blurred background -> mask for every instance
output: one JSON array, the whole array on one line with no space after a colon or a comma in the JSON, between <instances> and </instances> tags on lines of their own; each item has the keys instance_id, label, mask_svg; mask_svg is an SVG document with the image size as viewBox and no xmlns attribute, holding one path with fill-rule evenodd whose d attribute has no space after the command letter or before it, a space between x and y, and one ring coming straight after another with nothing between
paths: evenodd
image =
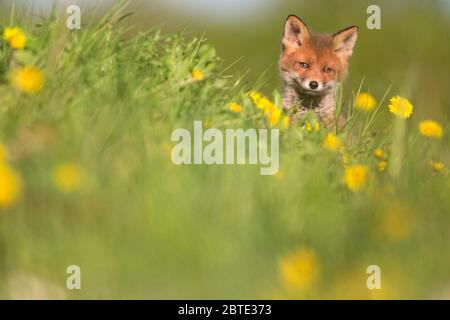
<instances>
[{"instance_id":1,"label":"blurred background","mask_svg":"<svg viewBox=\"0 0 450 320\"><path fill-rule=\"evenodd\" d=\"M128 10L134 14L123 22L129 25L131 34L139 30L146 30L159 26L165 34L183 30L186 37L203 36L217 49L218 56L224 60L224 66L235 64L228 72L246 74L246 80L251 84L263 74L267 84L263 90L269 93L279 86L277 63L280 51L280 37L285 19L290 14L297 14L316 32L335 32L350 25L359 25L360 31L357 45L350 67L350 76L346 86L350 88L357 88L363 77L366 79L366 90L382 94L391 83L395 91L410 96L418 91L428 93L424 101L424 95L412 96L413 102L426 105L426 113L431 116L449 119L449 109L450 93L448 89L450 72L448 36L450 29L450 1L444 0L425 1L413 0L379 1L353 0L346 1L332 0L313 1L299 0L232 0L220 1L198 0L132 0ZM80 5L83 13L91 18L93 14L100 16L114 4L114 0L83 1L17 0L16 5L20 13L20 7L33 8L34 13L45 15L53 5L66 7L66 4L76 3ZM381 11L381 30L370 30L366 29L367 7L372 4L380 5ZM3 0L3 14L7 14L13 1Z\"/></svg>"}]
</instances>

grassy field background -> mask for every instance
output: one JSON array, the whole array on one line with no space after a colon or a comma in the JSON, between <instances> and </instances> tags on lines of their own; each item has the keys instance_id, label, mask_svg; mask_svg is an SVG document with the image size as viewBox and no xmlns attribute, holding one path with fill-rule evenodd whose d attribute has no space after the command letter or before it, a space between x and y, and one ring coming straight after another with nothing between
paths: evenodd
<instances>
[{"instance_id":1,"label":"grassy field background","mask_svg":"<svg viewBox=\"0 0 450 320\"><path fill-rule=\"evenodd\" d=\"M314 119L285 128L281 117L275 126L281 130L280 174L261 177L257 166L175 166L170 159L172 130L192 127L194 120L202 120L207 128L266 128L270 123L247 93L258 89L279 107L276 63L279 47L279 35L286 13L296 12L318 30L334 30L354 23L365 26L365 2L324 2L309 6L285 2L263 22L243 21L234 27L214 25L201 37L205 25L193 23L183 32L183 21L156 28L161 18L143 22L142 15L124 17L129 11L139 12L134 6L92 16L79 31L68 31L62 11L45 18L35 17L27 6L14 12L2 10L0 30L3 35L7 27L19 26L27 39L23 49L13 49L7 39L0 40L0 298L8 298L332 298L449 298L450 284L449 224L450 220L449 149L449 47L448 42L449 16L437 2L383 2L383 30L371 32L362 27L349 78L341 93L342 105L351 124L342 131L314 128ZM388 111L389 99L397 94L410 100L414 108L410 118L400 119ZM370 92L378 102L377 111L364 112L355 109L354 97L360 92ZM66 267L73 264L81 266L82 290L66 290ZM419 124L429 118L439 123L444 133L438 140L420 135ZM382 273L382 290L367 290L368 265L379 265ZM18 71L30 67L43 77L42 87L26 90L36 84L36 75L18 79ZM379 147L386 155L386 169L380 172L374 152ZM330 130L343 146L332 148L326 142ZM359 165L368 171L362 178L347 170ZM353 191L346 176L350 173L362 186ZM243 110L235 113L228 106L235 101Z\"/></svg>"}]
</instances>

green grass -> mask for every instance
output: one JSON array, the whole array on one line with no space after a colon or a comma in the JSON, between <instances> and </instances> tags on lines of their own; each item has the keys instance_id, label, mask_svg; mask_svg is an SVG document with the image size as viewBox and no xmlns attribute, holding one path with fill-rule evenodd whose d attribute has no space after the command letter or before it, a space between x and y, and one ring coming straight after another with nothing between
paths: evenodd
<instances>
[{"instance_id":1,"label":"green grass","mask_svg":"<svg viewBox=\"0 0 450 320\"><path fill-rule=\"evenodd\" d=\"M171 134L175 128L192 128L193 120L202 120L221 129L232 127L266 127L266 121L246 93L261 85L244 86L241 78L233 76L205 39L187 39L180 33L165 35L155 30L125 38L118 11L113 11L98 24L91 24L71 33L53 16L36 26L25 20L18 23L28 35L27 49L21 52L12 52L4 41L0 46L0 141L8 151L7 163L21 176L23 187L20 198L11 207L0 209L0 297L128 298L424 298L437 297L450 286L450 256L448 252L450 212L448 168L435 174L427 162L431 159L448 164L448 135L437 141L418 136L418 117L399 121L387 111L388 102L384 100L375 118L353 110L351 97L360 89L345 88L341 106L352 123L337 135L344 143L351 162L366 165L370 175L364 190L354 193L343 182L344 167L339 153L326 151L322 146L327 129L309 133L303 123L281 131L280 174L276 176L260 176L257 166L174 166L170 160ZM315 253L318 276L308 289L286 287L281 278L279 263L300 248L310 248ZM24 65L34 65L43 70L46 80L43 90L32 97L12 87L8 79L13 70ZM75 163L83 172L80 189L70 193L59 192L52 180L53 168L65 162ZM372 264L381 266L383 289L375 293L366 289L366 267ZM82 291L65 290L67 265L78 264L82 271ZM388 154L388 169L378 173L372 151L381 146ZM234 100L243 105L243 112L235 115L226 108ZM190 75L195 68L205 73L205 80L195 81ZM31 279L38 279L38 290L31 290ZM373 92L379 102L385 92ZM449 123L442 123L446 134ZM272 99L279 100L276 90ZM414 105L415 110L426 106ZM391 91L386 98L397 94Z\"/></svg>"}]
</instances>

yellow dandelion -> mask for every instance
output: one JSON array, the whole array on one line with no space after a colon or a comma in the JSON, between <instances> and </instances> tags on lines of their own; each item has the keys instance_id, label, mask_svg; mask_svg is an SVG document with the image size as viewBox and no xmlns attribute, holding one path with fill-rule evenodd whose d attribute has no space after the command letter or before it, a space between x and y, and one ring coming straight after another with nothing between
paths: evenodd
<instances>
[{"instance_id":1,"label":"yellow dandelion","mask_svg":"<svg viewBox=\"0 0 450 320\"><path fill-rule=\"evenodd\" d=\"M21 29L17 27L9 27L4 29L3 38L8 44L12 49L22 49L24 48L26 44L26 40L27 40L25 35Z\"/></svg>"},{"instance_id":2,"label":"yellow dandelion","mask_svg":"<svg viewBox=\"0 0 450 320\"><path fill-rule=\"evenodd\" d=\"M198 69L194 69L191 74L194 79L198 81L200 81L204 79L204 75L203 72Z\"/></svg>"},{"instance_id":3,"label":"yellow dandelion","mask_svg":"<svg viewBox=\"0 0 450 320\"><path fill-rule=\"evenodd\" d=\"M363 165L353 165L355 166L350 166L345 169L344 176L344 180L347 186L351 191L355 192L360 190L364 188L366 183L368 173L367 172L367 168Z\"/></svg>"},{"instance_id":4,"label":"yellow dandelion","mask_svg":"<svg viewBox=\"0 0 450 320\"><path fill-rule=\"evenodd\" d=\"M53 174L53 181L56 187L62 192L68 193L76 190L80 187L82 180L82 171L80 167L75 164L71 163L65 163L60 165L59 165L54 169Z\"/></svg>"},{"instance_id":5,"label":"yellow dandelion","mask_svg":"<svg viewBox=\"0 0 450 320\"><path fill-rule=\"evenodd\" d=\"M390 104L388 107L390 112L392 113L396 116L402 118L409 118L411 115L413 111L413 106L408 99L399 96L395 96L390 99Z\"/></svg>"},{"instance_id":6,"label":"yellow dandelion","mask_svg":"<svg viewBox=\"0 0 450 320\"><path fill-rule=\"evenodd\" d=\"M269 115L273 113L273 112L277 110L277 108L273 102L266 98L262 98L259 103L259 108L262 109L265 115Z\"/></svg>"},{"instance_id":7,"label":"yellow dandelion","mask_svg":"<svg viewBox=\"0 0 450 320\"><path fill-rule=\"evenodd\" d=\"M312 126L310 122L308 121L306 121L305 126L305 127L308 132L312 132L313 128L312 130Z\"/></svg>"},{"instance_id":8,"label":"yellow dandelion","mask_svg":"<svg viewBox=\"0 0 450 320\"><path fill-rule=\"evenodd\" d=\"M319 275L319 261L314 251L308 248L301 248L281 260L279 264L280 275L283 283L287 288L296 289L308 289L317 279Z\"/></svg>"},{"instance_id":9,"label":"yellow dandelion","mask_svg":"<svg viewBox=\"0 0 450 320\"><path fill-rule=\"evenodd\" d=\"M283 127L286 129L288 129L290 125L290 121L289 116L284 116L283 121Z\"/></svg>"},{"instance_id":10,"label":"yellow dandelion","mask_svg":"<svg viewBox=\"0 0 450 320\"><path fill-rule=\"evenodd\" d=\"M11 167L5 163L0 163L0 208L7 208L14 204L18 199L20 195L22 187L21 179L19 174Z\"/></svg>"},{"instance_id":11,"label":"yellow dandelion","mask_svg":"<svg viewBox=\"0 0 450 320\"><path fill-rule=\"evenodd\" d=\"M377 164L377 169L382 172L383 171L384 171L387 165L387 161L383 160L381 162L380 160Z\"/></svg>"},{"instance_id":12,"label":"yellow dandelion","mask_svg":"<svg viewBox=\"0 0 450 320\"><path fill-rule=\"evenodd\" d=\"M376 105L376 101L374 97L368 93L364 92L362 92L356 97L355 102L355 108L356 108L363 111L370 111L374 109Z\"/></svg>"},{"instance_id":13,"label":"yellow dandelion","mask_svg":"<svg viewBox=\"0 0 450 320\"><path fill-rule=\"evenodd\" d=\"M256 104L258 100L259 101L263 96L260 92L254 91L250 91L248 94L255 104Z\"/></svg>"},{"instance_id":14,"label":"yellow dandelion","mask_svg":"<svg viewBox=\"0 0 450 320\"><path fill-rule=\"evenodd\" d=\"M420 123L419 128L420 132L423 136L432 138L439 139L441 138L443 134L443 130L441 125L435 121L431 120L425 120Z\"/></svg>"},{"instance_id":15,"label":"yellow dandelion","mask_svg":"<svg viewBox=\"0 0 450 320\"><path fill-rule=\"evenodd\" d=\"M430 165L435 172L441 172L445 167L444 163L440 162L438 162L430 161Z\"/></svg>"},{"instance_id":16,"label":"yellow dandelion","mask_svg":"<svg viewBox=\"0 0 450 320\"><path fill-rule=\"evenodd\" d=\"M385 153L382 149L379 148L375 149L373 155L374 153L374 155L377 159L382 160L386 159L387 157L386 153Z\"/></svg>"},{"instance_id":17,"label":"yellow dandelion","mask_svg":"<svg viewBox=\"0 0 450 320\"><path fill-rule=\"evenodd\" d=\"M269 99L259 92L255 91L253 91L249 93L249 95L253 101L257 108L263 111L265 115L268 115L272 113L276 108L276 107L273 102L269 100Z\"/></svg>"},{"instance_id":18,"label":"yellow dandelion","mask_svg":"<svg viewBox=\"0 0 450 320\"><path fill-rule=\"evenodd\" d=\"M334 135L333 133L329 132L326 136L324 141L323 146L326 150L333 151L335 151L341 148L342 146L342 144L339 138Z\"/></svg>"},{"instance_id":19,"label":"yellow dandelion","mask_svg":"<svg viewBox=\"0 0 450 320\"><path fill-rule=\"evenodd\" d=\"M316 131L320 131L320 126L319 122L316 121L314 124L314 130Z\"/></svg>"},{"instance_id":20,"label":"yellow dandelion","mask_svg":"<svg viewBox=\"0 0 450 320\"><path fill-rule=\"evenodd\" d=\"M320 124L316 121L312 122L314 123L312 124L308 121L306 121L305 126L306 130L309 132L316 131L320 131Z\"/></svg>"},{"instance_id":21,"label":"yellow dandelion","mask_svg":"<svg viewBox=\"0 0 450 320\"><path fill-rule=\"evenodd\" d=\"M280 119L281 113L282 112L281 109L277 108L274 108L267 116L268 122L270 127L276 126L278 123Z\"/></svg>"},{"instance_id":22,"label":"yellow dandelion","mask_svg":"<svg viewBox=\"0 0 450 320\"><path fill-rule=\"evenodd\" d=\"M239 104L234 102L230 104L229 105L229 110L231 110L233 112L238 113L242 112L242 106Z\"/></svg>"},{"instance_id":23,"label":"yellow dandelion","mask_svg":"<svg viewBox=\"0 0 450 320\"><path fill-rule=\"evenodd\" d=\"M351 160L350 156L346 153L343 153L341 159L344 166L345 166L349 165Z\"/></svg>"},{"instance_id":24,"label":"yellow dandelion","mask_svg":"<svg viewBox=\"0 0 450 320\"><path fill-rule=\"evenodd\" d=\"M11 81L14 86L20 90L29 94L34 94L38 92L43 88L45 80L43 75L41 71L35 67L25 67L14 71L12 75Z\"/></svg>"}]
</instances>

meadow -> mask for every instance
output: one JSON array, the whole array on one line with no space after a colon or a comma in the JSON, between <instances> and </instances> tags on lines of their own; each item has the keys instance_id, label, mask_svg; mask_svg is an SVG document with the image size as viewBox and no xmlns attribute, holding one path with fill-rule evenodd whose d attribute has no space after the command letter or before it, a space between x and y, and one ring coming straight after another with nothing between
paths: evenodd
<instances>
[{"instance_id":1,"label":"meadow","mask_svg":"<svg viewBox=\"0 0 450 320\"><path fill-rule=\"evenodd\" d=\"M156 28L131 35L122 22L130 18L118 7L79 30L70 31L56 13L37 22L25 19L0 20L0 234L0 298L54 298L189 299L204 298L267 299L377 299L450 298L450 240L449 125L447 117L428 112L426 101L442 102L438 109L449 107L440 96L429 100L412 82L393 85L386 80L381 90L373 90L367 77L343 86L337 94L338 109L349 121L345 129L325 128L311 115L291 125L281 108L279 88L266 86L263 77L251 82L233 71L234 63L225 63L206 38L186 36L184 32L163 33ZM171 160L171 134L175 128L190 128L197 119L207 128L276 128L280 130L280 171L274 176L262 176L255 165L175 165ZM82 290L66 289L67 266L79 265L82 273ZM368 290L366 284L370 264L381 268L382 289Z\"/></svg>"}]
</instances>

